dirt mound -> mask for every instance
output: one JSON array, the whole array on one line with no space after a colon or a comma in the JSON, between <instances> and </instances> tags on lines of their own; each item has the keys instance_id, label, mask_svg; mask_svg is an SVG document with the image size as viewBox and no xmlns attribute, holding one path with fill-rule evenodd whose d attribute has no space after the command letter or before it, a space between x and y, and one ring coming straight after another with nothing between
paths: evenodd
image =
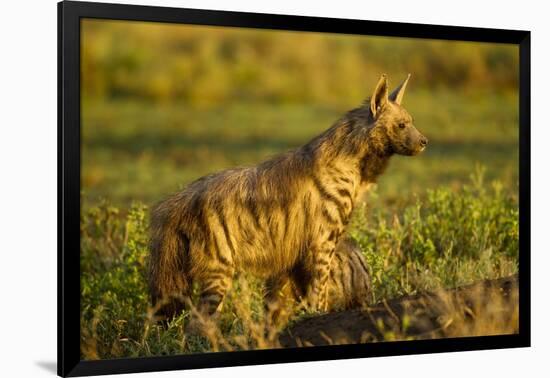
<instances>
[{"instance_id":1,"label":"dirt mound","mask_svg":"<svg viewBox=\"0 0 550 378\"><path fill-rule=\"evenodd\" d=\"M517 333L518 329L518 275L499 279L484 281L458 288L402 297L363 309L330 313L297 321L280 335L280 343L286 347L353 343L413 339L419 339Z\"/></svg>"}]
</instances>

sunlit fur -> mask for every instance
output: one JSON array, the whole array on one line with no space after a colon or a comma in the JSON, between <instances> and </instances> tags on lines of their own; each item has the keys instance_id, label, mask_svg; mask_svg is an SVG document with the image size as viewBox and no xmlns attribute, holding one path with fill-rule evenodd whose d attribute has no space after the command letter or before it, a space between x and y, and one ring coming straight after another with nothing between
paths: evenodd
<instances>
[{"instance_id":1,"label":"sunlit fur","mask_svg":"<svg viewBox=\"0 0 550 378\"><path fill-rule=\"evenodd\" d=\"M371 292L371 281L366 261L358 244L351 237L342 237L337 244L330 265L330 273L327 285L328 297L328 310L336 310L358 308L368 303ZM280 284L285 290L282 292L286 300L289 297L295 301L299 301L306 293L305 287L299 286L304 280Z\"/></svg>"},{"instance_id":2,"label":"sunlit fur","mask_svg":"<svg viewBox=\"0 0 550 378\"><path fill-rule=\"evenodd\" d=\"M358 243L350 237L342 237L336 245L330 265L330 272L327 284L327 303L325 309L330 311L360 308L368 304L371 293L371 281L365 258ZM268 291L267 304L268 313L272 324L280 324L280 320L285 318L280 314L284 314L287 310L295 308L297 304L307 298L307 285L308 281L307 271L295 272L293 279L288 275L282 275L274 276L267 281L266 287Z\"/></svg>"},{"instance_id":3,"label":"sunlit fur","mask_svg":"<svg viewBox=\"0 0 550 378\"><path fill-rule=\"evenodd\" d=\"M280 277L289 277L305 289L309 303L314 308L327 309L327 283L335 247L365 186L376 181L386 168L392 154L414 155L424 148L419 144L423 137L412 125L412 119L404 108L388 99L386 79L383 75L374 94L378 111L373 116L369 101L360 107L347 113L331 127L298 149L285 153L256 166L231 169L203 177L190 184L182 191L161 202L151 213L151 248L149 282L153 303L172 296L187 296L193 282L200 284L201 292L198 307L204 313L211 314L216 311L232 281L233 274L246 271L274 282L283 281ZM182 309L181 301L173 300L160 311L169 317ZM398 127L405 121L406 128Z\"/></svg>"}]
</instances>

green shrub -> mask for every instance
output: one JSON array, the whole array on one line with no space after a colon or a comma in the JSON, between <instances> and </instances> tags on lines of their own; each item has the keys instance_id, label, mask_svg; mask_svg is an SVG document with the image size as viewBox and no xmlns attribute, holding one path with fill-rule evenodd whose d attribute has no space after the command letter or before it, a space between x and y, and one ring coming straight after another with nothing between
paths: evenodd
<instances>
[{"instance_id":1,"label":"green shrub","mask_svg":"<svg viewBox=\"0 0 550 378\"><path fill-rule=\"evenodd\" d=\"M350 234L359 242L365 253L372 274L375 300L442 287L457 286L476 280L494 278L517 272L518 250L518 208L516 196L505 194L500 183L495 181L488 188L484 185L483 170L478 169L470 184L455 192L445 187L427 191L426 198L417 200L416 204L408 206L398 213L379 208L371 214L362 209L356 212ZM373 194L371 200L377 197Z\"/></svg>"}]
</instances>

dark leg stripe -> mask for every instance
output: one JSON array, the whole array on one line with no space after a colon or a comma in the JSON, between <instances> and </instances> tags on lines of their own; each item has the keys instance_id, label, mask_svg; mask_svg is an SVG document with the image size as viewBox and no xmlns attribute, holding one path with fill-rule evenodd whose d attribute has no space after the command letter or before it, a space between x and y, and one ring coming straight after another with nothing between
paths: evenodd
<instances>
[{"instance_id":1,"label":"dark leg stripe","mask_svg":"<svg viewBox=\"0 0 550 378\"><path fill-rule=\"evenodd\" d=\"M337 282L336 280L335 273L335 269L331 269L330 272L330 279L332 283L336 283Z\"/></svg>"},{"instance_id":2,"label":"dark leg stripe","mask_svg":"<svg viewBox=\"0 0 550 378\"><path fill-rule=\"evenodd\" d=\"M337 181L349 184L352 184L352 181L348 178L344 176L341 176L337 178Z\"/></svg>"},{"instance_id":3,"label":"dark leg stripe","mask_svg":"<svg viewBox=\"0 0 550 378\"><path fill-rule=\"evenodd\" d=\"M334 223L332 224L345 224L347 219L345 212L342 208L337 205L336 206L336 202L332 202L335 203L337 211L338 211L339 220L334 220ZM328 215L328 211L325 206L323 209L323 212L326 212Z\"/></svg>"},{"instance_id":4,"label":"dark leg stripe","mask_svg":"<svg viewBox=\"0 0 550 378\"><path fill-rule=\"evenodd\" d=\"M345 197L350 199L351 202L351 194L349 190L345 188L339 188L337 191L340 196Z\"/></svg>"}]
</instances>

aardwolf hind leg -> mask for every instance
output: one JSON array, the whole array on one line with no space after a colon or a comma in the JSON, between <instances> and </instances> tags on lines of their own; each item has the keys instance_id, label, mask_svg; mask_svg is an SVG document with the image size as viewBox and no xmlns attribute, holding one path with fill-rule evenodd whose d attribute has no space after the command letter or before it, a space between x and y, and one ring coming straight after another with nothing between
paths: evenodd
<instances>
[{"instance_id":1,"label":"aardwolf hind leg","mask_svg":"<svg viewBox=\"0 0 550 378\"><path fill-rule=\"evenodd\" d=\"M204 274L197 310L195 316L192 316L187 332L190 333L203 333L202 329L204 325L215 317L222 302L224 297L231 285L232 279L232 274L229 272L221 273L220 270L212 270Z\"/></svg>"},{"instance_id":2,"label":"aardwolf hind leg","mask_svg":"<svg viewBox=\"0 0 550 378\"><path fill-rule=\"evenodd\" d=\"M206 275L202 285L198 307L199 312L203 315L211 316L216 313L222 302L224 297L231 285L233 275L216 272L211 272Z\"/></svg>"}]
</instances>

